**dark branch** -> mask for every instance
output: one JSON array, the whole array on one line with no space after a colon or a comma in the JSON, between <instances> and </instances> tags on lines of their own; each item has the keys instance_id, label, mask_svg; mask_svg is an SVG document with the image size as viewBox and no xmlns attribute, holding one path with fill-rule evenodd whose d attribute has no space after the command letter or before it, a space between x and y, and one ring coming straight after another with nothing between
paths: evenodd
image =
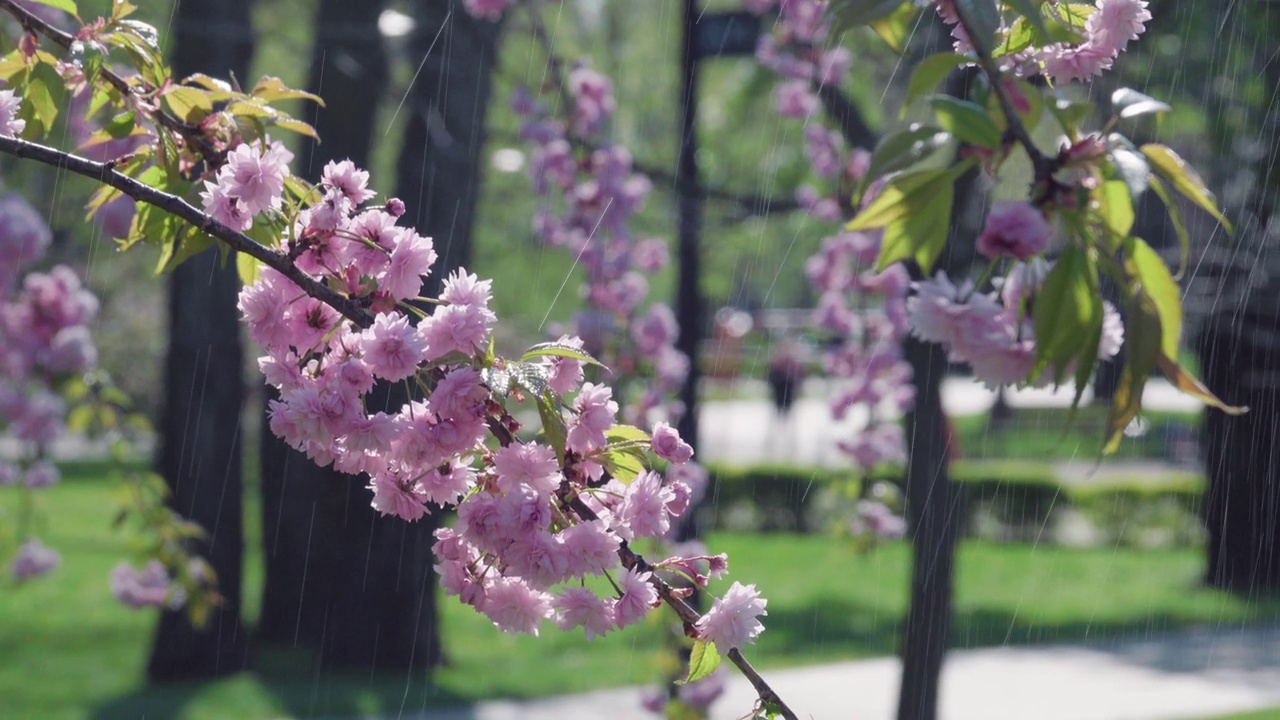
<instances>
[{"instance_id":1,"label":"dark branch","mask_svg":"<svg viewBox=\"0 0 1280 720\"><path fill-rule=\"evenodd\" d=\"M67 170L113 187L137 201L151 205L176 216L235 250L252 256L294 282L307 294L332 307L359 327L368 327L374 321L369 312L352 299L335 291L297 268L287 256L263 246L242 233L216 221L181 198L145 184L116 170L112 164L92 161L43 145L12 137L0 136L0 152Z\"/></svg>"},{"instance_id":2,"label":"dark branch","mask_svg":"<svg viewBox=\"0 0 1280 720\"><path fill-rule=\"evenodd\" d=\"M826 113L837 125L841 135L850 146L855 148L859 147L869 149L875 148L879 140L877 133L867 124L861 112L848 96L834 85L822 85L815 82L814 87Z\"/></svg>"}]
</instances>

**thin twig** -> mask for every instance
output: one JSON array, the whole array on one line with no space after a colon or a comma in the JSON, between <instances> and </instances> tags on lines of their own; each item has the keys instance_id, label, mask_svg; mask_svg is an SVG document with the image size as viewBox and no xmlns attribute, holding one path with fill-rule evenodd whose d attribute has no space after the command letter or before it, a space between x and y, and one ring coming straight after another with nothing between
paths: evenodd
<instances>
[{"instance_id":1,"label":"thin twig","mask_svg":"<svg viewBox=\"0 0 1280 720\"><path fill-rule=\"evenodd\" d=\"M12 137L0 136L0 152L35 161L84 176L115 188L136 201L148 204L172 214L227 245L231 249L248 254L285 276L309 295L328 305L361 328L371 326L373 316L355 300L336 291L300 270L287 256L263 246L244 234L214 220L182 198L150 186L116 170L113 164L96 162L47 146Z\"/></svg>"},{"instance_id":2,"label":"thin twig","mask_svg":"<svg viewBox=\"0 0 1280 720\"><path fill-rule=\"evenodd\" d=\"M1006 121L1007 129L1005 133L1023 147L1032 163L1034 174L1033 184L1042 187L1036 202L1048 199L1052 194L1057 183L1053 176L1060 166L1060 161L1056 158L1045 154L1037 147L1029 131L1023 123L1007 90L1002 81L1002 73L989 51L979 42L973 44L979 65L988 79L992 90L995 94ZM958 4L956 10L960 24L971 38L976 36L971 26L966 20L963 4Z\"/></svg>"}]
</instances>

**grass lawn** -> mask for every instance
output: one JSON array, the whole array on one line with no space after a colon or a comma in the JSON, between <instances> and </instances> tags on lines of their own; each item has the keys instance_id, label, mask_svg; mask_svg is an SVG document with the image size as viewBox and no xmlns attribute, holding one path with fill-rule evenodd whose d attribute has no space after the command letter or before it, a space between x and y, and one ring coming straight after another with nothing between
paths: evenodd
<instances>
[{"instance_id":1,"label":"grass lawn","mask_svg":"<svg viewBox=\"0 0 1280 720\"><path fill-rule=\"evenodd\" d=\"M63 552L64 564L54 576L22 587L5 587L0 595L0 715L5 717L74 718L335 716L410 711L490 697L525 697L658 680L664 657L654 628L638 628L590 643L547 626L542 639L501 635L484 619L449 599L443 603L445 644L450 663L432 681L400 674L337 675L319 671L298 651L270 649L256 655L254 672L213 683L146 688L140 680L154 615L127 610L110 600L105 576L124 553L124 541L108 529L111 487L105 482L72 479L48 492L43 504L50 511L46 540ZM1150 633L1188 625L1232 625L1280 618L1280 605L1253 603L1196 587L1201 558L1194 551L1075 550L975 543L963 546L958 566L955 645L961 647ZM893 544L867 554L823 536L720 534L710 537L712 550L730 552L734 578L757 583L769 601L768 630L748 655L765 668L893 653L907 597L908 555L905 545ZM256 555L249 555L249 593L260 587L261 569Z\"/></svg>"},{"instance_id":2,"label":"grass lawn","mask_svg":"<svg viewBox=\"0 0 1280 720\"><path fill-rule=\"evenodd\" d=\"M1274 708L1260 711L1203 719L1206 720L1280 720L1280 708Z\"/></svg>"}]
</instances>

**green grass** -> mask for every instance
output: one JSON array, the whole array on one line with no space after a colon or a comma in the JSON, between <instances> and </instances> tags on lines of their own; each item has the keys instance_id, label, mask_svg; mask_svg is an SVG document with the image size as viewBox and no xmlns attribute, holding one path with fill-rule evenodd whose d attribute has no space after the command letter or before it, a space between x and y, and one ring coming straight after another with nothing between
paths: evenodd
<instances>
[{"instance_id":1,"label":"green grass","mask_svg":"<svg viewBox=\"0 0 1280 720\"><path fill-rule=\"evenodd\" d=\"M1209 718L1203 720L1280 720L1280 708L1274 708L1265 710Z\"/></svg>"},{"instance_id":2,"label":"green grass","mask_svg":"<svg viewBox=\"0 0 1280 720\"><path fill-rule=\"evenodd\" d=\"M443 602L445 646L450 663L429 683L422 676L321 673L303 652L272 648L255 655L254 672L211 683L146 688L140 679L155 616L126 609L110 600L105 576L125 552L125 542L108 530L111 484L75 478L47 492L42 504L49 512L46 539L64 553L63 568L45 580L0 591L0 692L6 717L75 718L336 716L411 711L491 697L531 697L611 685L653 682L661 676L665 654L660 651L661 622L590 643L547 626L542 639L503 636L481 617L448 598ZM1197 588L1201 562L1196 551L1075 550L966 542L958 560L955 646L962 647L1145 634L1189 625L1234 625L1280 618L1280 605L1255 603ZM896 543L866 554L824 536L717 534L708 539L713 550L730 552L734 578L756 583L769 600L768 629L749 656L764 668L892 654L907 599L908 548ZM260 585L260 569L252 553L247 575L251 595Z\"/></svg>"}]
</instances>

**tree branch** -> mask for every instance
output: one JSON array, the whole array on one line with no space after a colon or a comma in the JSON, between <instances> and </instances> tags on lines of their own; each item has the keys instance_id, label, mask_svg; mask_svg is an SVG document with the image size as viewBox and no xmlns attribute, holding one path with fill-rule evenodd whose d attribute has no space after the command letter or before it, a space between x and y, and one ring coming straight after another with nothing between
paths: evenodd
<instances>
[{"instance_id":1,"label":"tree branch","mask_svg":"<svg viewBox=\"0 0 1280 720\"><path fill-rule=\"evenodd\" d=\"M815 82L813 84L826 114L837 124L841 135L851 147L875 148L879 141L878 135L866 122L861 112L848 96L834 85L825 85Z\"/></svg>"},{"instance_id":2,"label":"tree branch","mask_svg":"<svg viewBox=\"0 0 1280 720\"><path fill-rule=\"evenodd\" d=\"M96 162L43 145L8 136L0 136L0 151L19 158L32 160L81 175L115 188L136 201L148 204L172 214L227 245L230 249L250 255L294 282L307 294L327 304L361 328L371 326L373 316L355 300L339 293L300 270L285 254L274 251L258 243L244 234L216 221L181 198L154 188L116 170L113 163Z\"/></svg>"}]
</instances>

